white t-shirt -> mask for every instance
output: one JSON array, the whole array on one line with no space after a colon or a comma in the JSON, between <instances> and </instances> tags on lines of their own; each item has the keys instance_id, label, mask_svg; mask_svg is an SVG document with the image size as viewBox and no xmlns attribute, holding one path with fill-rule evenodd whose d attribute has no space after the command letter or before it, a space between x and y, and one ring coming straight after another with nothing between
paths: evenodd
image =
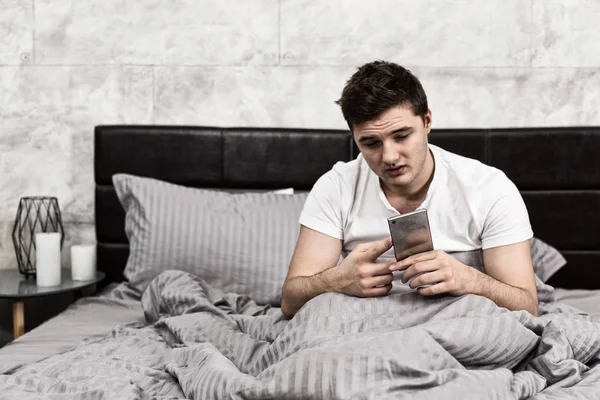
<instances>
[{"instance_id":1,"label":"white t-shirt","mask_svg":"<svg viewBox=\"0 0 600 400\"><path fill-rule=\"evenodd\" d=\"M418 208L427 208L434 248L450 252L458 252L485 249L511 244L530 239L533 235L526 207L517 188L501 170L484 164L476 160L457 155L430 144L435 163L434 175L425 200ZM343 241L342 252L344 258L357 244L382 239L390 235L387 218L401 214L391 206L380 186L379 177L369 168L361 153L354 161L336 163L333 168L318 179L308 196L299 220L300 224ZM393 259L393 248L378 259L384 261Z\"/></svg>"}]
</instances>

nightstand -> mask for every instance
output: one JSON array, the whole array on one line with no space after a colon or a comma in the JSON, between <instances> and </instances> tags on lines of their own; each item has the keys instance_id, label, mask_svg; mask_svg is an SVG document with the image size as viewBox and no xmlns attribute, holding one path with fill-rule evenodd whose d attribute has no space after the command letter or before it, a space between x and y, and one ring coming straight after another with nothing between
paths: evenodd
<instances>
[{"instance_id":1,"label":"nightstand","mask_svg":"<svg viewBox=\"0 0 600 400\"><path fill-rule=\"evenodd\" d=\"M25 333L25 313L23 299L30 298L54 295L64 293L73 292L80 297L84 290L91 287L95 293L95 286L105 278L105 274L98 270L94 279L86 281L73 281L71 278L71 269L61 269L62 284L58 286L48 287L37 287L35 278L26 279L17 269L0 269L0 299L10 299L13 303L13 338L17 338Z\"/></svg>"}]
</instances>

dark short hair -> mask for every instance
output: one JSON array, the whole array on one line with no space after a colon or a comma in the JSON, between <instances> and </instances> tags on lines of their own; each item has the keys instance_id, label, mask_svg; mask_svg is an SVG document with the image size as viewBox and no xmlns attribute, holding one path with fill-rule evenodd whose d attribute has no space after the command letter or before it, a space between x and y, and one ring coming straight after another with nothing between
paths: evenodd
<instances>
[{"instance_id":1,"label":"dark short hair","mask_svg":"<svg viewBox=\"0 0 600 400\"><path fill-rule=\"evenodd\" d=\"M334 102L341 107L343 116L351 130L356 126L366 122L375 120L386 111L395 106L408 105L416 116L420 116L424 122L428 107L427 97L419 80L407 69L395 63L378 60L363 65L353 74L344 87L340 99Z\"/></svg>"}]
</instances>

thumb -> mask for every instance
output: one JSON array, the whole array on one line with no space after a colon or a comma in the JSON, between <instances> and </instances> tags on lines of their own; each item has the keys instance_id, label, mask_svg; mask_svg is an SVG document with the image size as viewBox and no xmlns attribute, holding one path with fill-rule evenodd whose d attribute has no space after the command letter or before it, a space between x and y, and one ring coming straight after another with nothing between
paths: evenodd
<instances>
[{"instance_id":1,"label":"thumb","mask_svg":"<svg viewBox=\"0 0 600 400\"><path fill-rule=\"evenodd\" d=\"M372 261L374 261L392 247L392 240L390 235L386 238L378 241L371 242L371 245L365 253L365 259Z\"/></svg>"}]
</instances>

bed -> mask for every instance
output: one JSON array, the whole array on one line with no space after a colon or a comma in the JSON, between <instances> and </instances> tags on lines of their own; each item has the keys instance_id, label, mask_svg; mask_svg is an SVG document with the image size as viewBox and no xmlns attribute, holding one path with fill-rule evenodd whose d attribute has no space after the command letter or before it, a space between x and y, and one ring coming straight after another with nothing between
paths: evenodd
<instances>
[{"instance_id":1,"label":"bed","mask_svg":"<svg viewBox=\"0 0 600 400\"><path fill-rule=\"evenodd\" d=\"M297 217L306 194L319 176L337 162L356 158L357 149L348 130L109 125L94 128L95 207L98 268L105 272L109 283L98 296L81 299L63 312L0 350L0 399L47 398L54 393L64 399L101 398L301 398L521 398L598 397L600 382L600 166L595 158L600 145L600 127L496 129L436 129L429 135L431 143L502 169L522 191L536 238L547 244L536 257L541 316L537 318L501 309L480 297L440 298L427 305L400 284L385 299L367 300L327 293L310 301L291 322L283 319L278 308L278 293L297 234ZM546 262L550 249L559 252L562 262Z\"/></svg>"}]
</instances>

